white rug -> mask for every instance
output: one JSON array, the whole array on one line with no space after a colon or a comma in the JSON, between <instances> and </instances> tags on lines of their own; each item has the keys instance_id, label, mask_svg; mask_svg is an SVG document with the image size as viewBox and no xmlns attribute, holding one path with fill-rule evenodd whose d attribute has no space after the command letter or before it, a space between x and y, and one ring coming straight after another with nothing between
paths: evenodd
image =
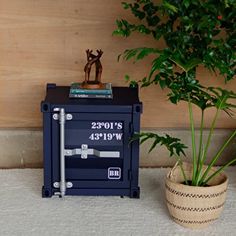
<instances>
[{"instance_id":1,"label":"white rug","mask_svg":"<svg viewBox=\"0 0 236 236\"><path fill-rule=\"evenodd\" d=\"M228 192L227 201L221 218L206 229L202 230L190 230L182 227L173 222L168 213L165 203L163 182L167 169L140 169L141 199L136 199L113 197L97 197L67 196L64 200L57 197L46 199L41 199L42 169L32 169L0 170L0 236L13 235L22 236L31 235L54 236L66 235L64 236L79 235L83 236L90 235L120 235L124 236L159 235L163 236L178 235L222 235L226 236L236 235L236 167L230 167L227 172L230 182Z\"/></svg>"}]
</instances>

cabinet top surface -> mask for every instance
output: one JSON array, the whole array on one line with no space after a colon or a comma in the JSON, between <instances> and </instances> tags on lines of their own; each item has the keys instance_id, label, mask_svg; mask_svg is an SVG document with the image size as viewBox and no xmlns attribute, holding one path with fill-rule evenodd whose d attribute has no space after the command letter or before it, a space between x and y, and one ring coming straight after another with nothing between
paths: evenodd
<instances>
[{"instance_id":1,"label":"cabinet top surface","mask_svg":"<svg viewBox=\"0 0 236 236\"><path fill-rule=\"evenodd\" d=\"M110 105L108 106L115 105L127 105L140 104L141 102L139 101L138 94L138 89L134 88L124 87L114 87L112 88L113 92L113 99L105 99L77 98L69 98L69 94L70 88L69 86L54 86L56 87L51 87L47 89L46 99L43 101L52 104L73 105Z\"/></svg>"}]
</instances>

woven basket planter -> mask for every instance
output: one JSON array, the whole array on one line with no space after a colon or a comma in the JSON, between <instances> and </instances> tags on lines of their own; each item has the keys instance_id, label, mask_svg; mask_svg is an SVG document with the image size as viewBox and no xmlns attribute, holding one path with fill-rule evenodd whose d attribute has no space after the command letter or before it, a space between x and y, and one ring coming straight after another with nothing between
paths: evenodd
<instances>
[{"instance_id":1,"label":"woven basket planter","mask_svg":"<svg viewBox=\"0 0 236 236\"><path fill-rule=\"evenodd\" d=\"M219 174L208 183L211 186L207 187L200 187L190 186L182 184L185 181L180 170L180 167L176 165L168 174L166 180L166 200L169 211L171 216L175 222L185 227L194 229L207 227L210 223L217 219L222 211L226 196L226 193L228 182L227 176L223 173ZM187 163L183 163L183 167L185 171L187 179L191 179L192 173L192 165ZM209 174L211 175L214 171L212 170Z\"/></svg>"}]
</instances>

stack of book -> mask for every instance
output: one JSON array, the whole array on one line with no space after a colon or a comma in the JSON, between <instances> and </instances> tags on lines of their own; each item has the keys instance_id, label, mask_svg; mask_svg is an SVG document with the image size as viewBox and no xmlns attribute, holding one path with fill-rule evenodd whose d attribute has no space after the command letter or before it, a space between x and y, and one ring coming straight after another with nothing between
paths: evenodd
<instances>
[{"instance_id":1,"label":"stack of book","mask_svg":"<svg viewBox=\"0 0 236 236\"><path fill-rule=\"evenodd\" d=\"M81 87L81 83L72 83L71 85L69 97L72 98L98 98L107 99L111 99L113 98L112 89L111 83L107 83L105 84L105 88L99 89L86 89Z\"/></svg>"}]
</instances>

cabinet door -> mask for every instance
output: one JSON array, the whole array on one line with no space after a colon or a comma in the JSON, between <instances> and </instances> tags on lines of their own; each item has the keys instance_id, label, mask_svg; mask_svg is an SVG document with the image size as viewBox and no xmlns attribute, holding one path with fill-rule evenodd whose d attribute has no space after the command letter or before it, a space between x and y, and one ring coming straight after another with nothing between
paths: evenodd
<instances>
[{"instance_id":1,"label":"cabinet door","mask_svg":"<svg viewBox=\"0 0 236 236\"><path fill-rule=\"evenodd\" d=\"M65 171L66 181L72 182L74 188L129 188L130 183L129 178L130 163L131 151L129 145L131 114L101 113L72 113L72 120L66 121L65 128L65 148L69 152L65 156L65 163L66 169ZM60 131L59 121L52 120L53 138L53 182L57 182L60 181L60 152L60 139L59 135Z\"/></svg>"}]
</instances>

